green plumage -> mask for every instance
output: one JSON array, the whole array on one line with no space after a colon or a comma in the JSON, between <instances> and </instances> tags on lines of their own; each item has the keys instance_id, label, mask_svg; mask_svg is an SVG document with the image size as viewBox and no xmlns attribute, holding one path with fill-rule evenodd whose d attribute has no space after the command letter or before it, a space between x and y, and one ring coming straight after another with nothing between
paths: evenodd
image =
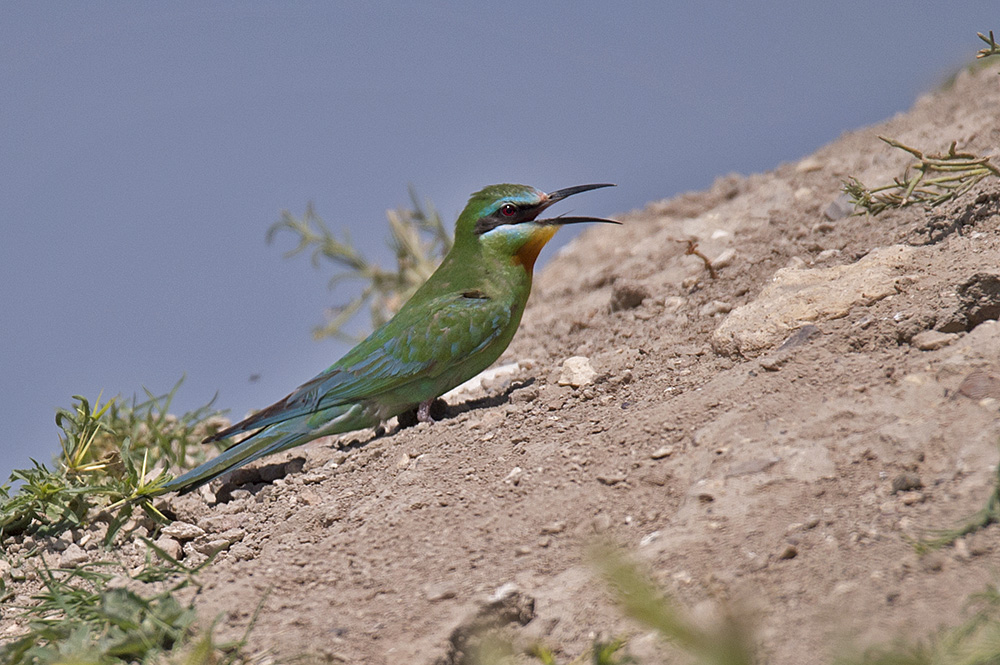
<instances>
[{"instance_id":1,"label":"green plumage","mask_svg":"<svg viewBox=\"0 0 1000 665\"><path fill-rule=\"evenodd\" d=\"M535 219L540 212L560 198L598 186L586 186L547 194L521 185L494 185L474 194L457 221L454 246L435 273L414 294L394 317L327 369L278 402L211 438L217 440L254 432L222 454L165 485L162 491L188 491L250 461L302 444L319 437L373 426L432 400L489 367L507 347L517 329L530 291L534 256L558 225L580 221L611 221L588 218ZM534 252L525 263L525 252Z\"/></svg>"}]
</instances>

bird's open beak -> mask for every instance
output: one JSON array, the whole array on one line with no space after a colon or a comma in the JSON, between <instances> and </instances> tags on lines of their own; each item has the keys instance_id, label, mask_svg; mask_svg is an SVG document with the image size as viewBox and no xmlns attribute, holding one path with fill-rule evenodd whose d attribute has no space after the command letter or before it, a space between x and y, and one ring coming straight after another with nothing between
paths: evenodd
<instances>
[{"instance_id":1,"label":"bird's open beak","mask_svg":"<svg viewBox=\"0 0 1000 665\"><path fill-rule=\"evenodd\" d=\"M601 184L592 184L576 186L562 189L547 194L546 199L541 209L544 209L561 200L576 194L600 188L615 186L609 183L603 183ZM534 223L541 225L562 225L587 222L592 222L620 224L617 220L590 217L568 216L559 217L546 219L534 219Z\"/></svg>"}]
</instances>

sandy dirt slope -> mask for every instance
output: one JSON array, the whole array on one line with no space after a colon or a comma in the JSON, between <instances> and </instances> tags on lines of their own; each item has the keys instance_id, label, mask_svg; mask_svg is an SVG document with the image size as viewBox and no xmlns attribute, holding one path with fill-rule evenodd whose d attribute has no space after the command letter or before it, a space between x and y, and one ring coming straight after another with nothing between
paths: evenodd
<instances>
[{"instance_id":1,"label":"sandy dirt slope","mask_svg":"<svg viewBox=\"0 0 1000 665\"><path fill-rule=\"evenodd\" d=\"M1000 531L995 525L940 552L918 557L903 538L925 527L947 527L981 507L991 491L1000 438L1000 236L1000 181L985 181L959 200L933 210L907 209L869 218L836 212L841 181L851 174L870 184L890 181L909 159L876 139L879 133L936 152L956 139L965 150L996 155L1000 140L1000 79L994 66L919 100L910 112L851 134L771 173L723 177L709 190L658 202L620 216L623 227L595 227L572 243L540 273L521 330L500 363L520 363L468 401L457 400L438 423L320 441L264 463L237 482L169 502L179 520L199 527L175 541L191 562L221 549L195 602L205 614L224 613L224 630L237 634L268 591L252 646L285 657L306 651L319 662L445 663L451 634L500 588L515 589L503 618L522 624L516 639L539 639L568 656L584 651L595 635L633 635L632 650L648 662L669 651L619 614L585 560L586 546L604 537L627 547L697 617L710 617L720 603L737 602L751 611L761 652L769 663L823 662L846 640L863 645L958 623L966 598L995 578ZM586 356L597 375L583 386L562 385L564 362L570 356ZM684 254L689 238L718 266L714 280L698 257Z\"/></svg>"}]
</instances>

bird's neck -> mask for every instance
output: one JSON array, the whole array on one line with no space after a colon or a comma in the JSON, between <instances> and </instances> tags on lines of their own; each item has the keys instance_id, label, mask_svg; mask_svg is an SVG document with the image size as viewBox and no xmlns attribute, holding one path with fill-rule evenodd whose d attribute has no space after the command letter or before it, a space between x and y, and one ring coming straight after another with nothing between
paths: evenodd
<instances>
[{"instance_id":1,"label":"bird's neck","mask_svg":"<svg viewBox=\"0 0 1000 665\"><path fill-rule=\"evenodd\" d=\"M439 268L429 281L435 282L433 289L437 292L477 290L494 297L507 296L517 298L526 296L531 287L533 267L542 243L535 249L529 249L512 257L483 251L461 252L452 251L444 260Z\"/></svg>"}]
</instances>

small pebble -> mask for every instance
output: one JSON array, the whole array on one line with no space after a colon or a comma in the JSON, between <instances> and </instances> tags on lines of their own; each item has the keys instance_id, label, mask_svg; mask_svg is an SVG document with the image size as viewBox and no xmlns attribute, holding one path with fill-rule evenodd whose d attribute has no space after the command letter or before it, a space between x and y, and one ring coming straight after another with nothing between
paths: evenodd
<instances>
[{"instance_id":1,"label":"small pebble","mask_svg":"<svg viewBox=\"0 0 1000 665\"><path fill-rule=\"evenodd\" d=\"M730 312L732 309L732 304L725 302L716 300L705 304L700 310L699 314L704 317L710 317Z\"/></svg>"},{"instance_id":2,"label":"small pebble","mask_svg":"<svg viewBox=\"0 0 1000 665\"><path fill-rule=\"evenodd\" d=\"M447 584L434 584L425 587L425 597L429 602L436 602L457 597L457 591L451 586Z\"/></svg>"},{"instance_id":3,"label":"small pebble","mask_svg":"<svg viewBox=\"0 0 1000 665\"><path fill-rule=\"evenodd\" d=\"M925 330L913 336L911 340L911 345L920 350L925 351L930 351L939 349L949 345L959 337L954 333L946 333L933 330Z\"/></svg>"},{"instance_id":4,"label":"small pebble","mask_svg":"<svg viewBox=\"0 0 1000 665\"><path fill-rule=\"evenodd\" d=\"M619 471L611 471L613 472L601 473L596 476L597 480L603 484L610 486L618 484L626 480L626 474Z\"/></svg>"},{"instance_id":5,"label":"small pebble","mask_svg":"<svg viewBox=\"0 0 1000 665\"><path fill-rule=\"evenodd\" d=\"M575 388L594 383L597 373L591 364L589 358L582 356L573 356L565 360L562 365L562 371L557 382L559 386L570 386Z\"/></svg>"},{"instance_id":6,"label":"small pebble","mask_svg":"<svg viewBox=\"0 0 1000 665\"><path fill-rule=\"evenodd\" d=\"M559 520L546 525L541 528L540 533L542 535L552 535L562 533L566 528L566 521Z\"/></svg>"},{"instance_id":7,"label":"small pebble","mask_svg":"<svg viewBox=\"0 0 1000 665\"><path fill-rule=\"evenodd\" d=\"M205 531L196 525L181 521L176 521L162 528L161 533L162 534L180 541L192 540L205 534Z\"/></svg>"},{"instance_id":8,"label":"small pebble","mask_svg":"<svg viewBox=\"0 0 1000 665\"><path fill-rule=\"evenodd\" d=\"M90 557L82 548L75 544L70 544L64 551L59 559L60 567L69 568L74 568L89 561Z\"/></svg>"},{"instance_id":9,"label":"small pebble","mask_svg":"<svg viewBox=\"0 0 1000 665\"><path fill-rule=\"evenodd\" d=\"M733 261L736 255L736 250L732 248L728 248L724 250L711 262L713 267L717 269L729 266Z\"/></svg>"},{"instance_id":10,"label":"small pebble","mask_svg":"<svg viewBox=\"0 0 1000 665\"><path fill-rule=\"evenodd\" d=\"M918 474L911 472L906 472L898 475L892 480L891 487L893 493L899 493L923 488L923 484Z\"/></svg>"},{"instance_id":11,"label":"small pebble","mask_svg":"<svg viewBox=\"0 0 1000 665\"><path fill-rule=\"evenodd\" d=\"M169 537L161 535L155 542L155 545L163 551L168 556L175 560L179 559L182 553L182 546L179 541Z\"/></svg>"},{"instance_id":12,"label":"small pebble","mask_svg":"<svg viewBox=\"0 0 1000 665\"><path fill-rule=\"evenodd\" d=\"M663 446L651 453L651 458L655 460L662 459L671 456L674 452L674 446Z\"/></svg>"}]
</instances>

